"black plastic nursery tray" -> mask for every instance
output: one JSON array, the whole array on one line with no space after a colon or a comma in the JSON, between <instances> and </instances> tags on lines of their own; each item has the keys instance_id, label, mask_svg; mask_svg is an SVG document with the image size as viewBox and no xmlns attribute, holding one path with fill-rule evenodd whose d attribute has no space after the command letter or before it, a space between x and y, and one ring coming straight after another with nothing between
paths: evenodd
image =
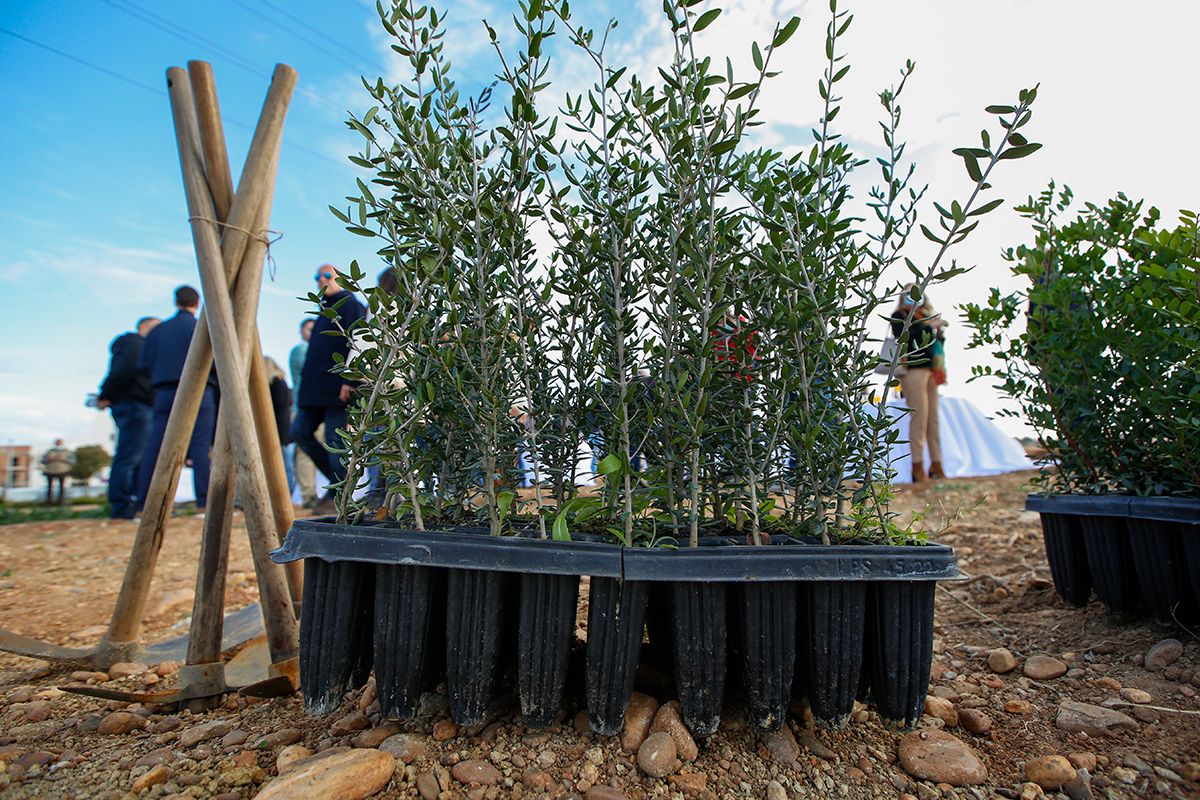
<instances>
[{"instance_id":1,"label":"black plastic nursery tray","mask_svg":"<svg viewBox=\"0 0 1200 800\"><path fill-rule=\"evenodd\" d=\"M1144 609L1162 623L1181 622L1195 617L1200 604L1200 499L1169 497L1139 497L1119 495L1028 495L1025 509L1040 513L1046 549L1056 590L1065 601L1080 607L1087 605L1092 589L1112 614L1129 618Z\"/></svg>"},{"instance_id":2,"label":"black plastic nursery tray","mask_svg":"<svg viewBox=\"0 0 1200 800\"><path fill-rule=\"evenodd\" d=\"M272 558L279 563L304 559L306 576L301 629L301 681L307 709L320 714L336 708L345 692L364 683L373 665L382 711L391 718L412 716L421 693L445 672L453 718L463 726L478 723L514 673L525 722L535 726L552 724L562 711L581 577L590 578L584 684L590 723L597 732L611 736L621 729L640 659L645 625L650 624L651 644L669 649L683 717L694 734L706 736L717 730L729 672L740 676L754 724L770 730L781 726L792 697L806 697L817 720L836 725L846 722L856 697L868 688L882 715L906 726L920 719L930 670L935 583L959 577L952 550L944 546L815 545L780 536L767 546L748 546L731 539L709 537L699 548L628 548L603 542L538 540L528 535L493 537L478 528L415 532L390 524L347 526L323 520L298 520Z\"/></svg>"}]
</instances>

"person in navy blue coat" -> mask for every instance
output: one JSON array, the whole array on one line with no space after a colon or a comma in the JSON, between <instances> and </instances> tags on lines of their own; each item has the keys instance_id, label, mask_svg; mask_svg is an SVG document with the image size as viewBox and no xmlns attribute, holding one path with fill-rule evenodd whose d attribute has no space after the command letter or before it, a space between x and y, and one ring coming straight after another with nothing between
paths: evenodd
<instances>
[{"instance_id":1,"label":"person in navy blue coat","mask_svg":"<svg viewBox=\"0 0 1200 800\"><path fill-rule=\"evenodd\" d=\"M109 371L100 388L96 407L110 410L118 432L114 456L111 462L107 495L110 507L110 519L129 519L134 516L137 505L137 477L152 419L153 390L148 377L137 370L145 338L161 321L155 317L144 317L138 320L135 332L127 332L117 337L109 347L112 354Z\"/></svg>"},{"instance_id":2,"label":"person in navy blue coat","mask_svg":"<svg viewBox=\"0 0 1200 800\"><path fill-rule=\"evenodd\" d=\"M198 292L190 286L180 286L175 292L176 314L153 329L146 338L138 364L139 370L148 377L154 391L152 424L139 469L138 482L138 511L143 508L197 319L200 300ZM215 427L216 411L216 377L211 371L193 429L187 452L187 462L193 470L193 482L197 509L203 509L206 504L210 470L210 455Z\"/></svg>"},{"instance_id":3,"label":"person in navy blue coat","mask_svg":"<svg viewBox=\"0 0 1200 800\"><path fill-rule=\"evenodd\" d=\"M349 355L349 339L345 336L325 335L326 331L348 330L358 321L366 316L366 309L353 295L337 284L337 269L330 264L320 266L315 276L324 309L337 306L337 322L322 316L316 317L303 367L297 401L297 411L292 424L291 435L296 444L313 462L330 483L340 482L345 476L345 466L340 456L330 452L317 440L315 433L320 424L324 424L326 442L335 447L343 447L342 433L347 421L346 408L355 383L333 372L336 353L344 359ZM329 490L313 510L316 515L334 514L333 492Z\"/></svg>"}]
</instances>

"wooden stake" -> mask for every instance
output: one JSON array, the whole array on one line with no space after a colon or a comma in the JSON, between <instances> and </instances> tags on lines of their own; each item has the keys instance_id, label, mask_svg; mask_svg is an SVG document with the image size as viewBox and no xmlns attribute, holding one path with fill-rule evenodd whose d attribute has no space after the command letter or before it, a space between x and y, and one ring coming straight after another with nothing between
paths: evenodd
<instances>
[{"instance_id":1,"label":"wooden stake","mask_svg":"<svg viewBox=\"0 0 1200 800\"><path fill-rule=\"evenodd\" d=\"M248 396L234 387L240 387L245 375L223 261L222 244L217 222L211 218L213 206L200 154L199 134L187 73L179 67L167 71L182 174L208 318L208 326L218 372L222 384L235 390L224 393L222 400L228 415L231 440L238 472L247 477L242 484L242 498L251 545L272 662L285 662L297 656L298 628L283 572L266 557L276 537L265 485L266 481ZM244 174L230 216L234 216L242 199L241 188L261 202L261 186L247 185Z\"/></svg>"},{"instance_id":2,"label":"wooden stake","mask_svg":"<svg viewBox=\"0 0 1200 800\"><path fill-rule=\"evenodd\" d=\"M190 437L212 363L212 351L207 324L198 324L191 343L145 503L141 520L107 634L98 646L96 660L101 665L131 659L140 647L141 623L152 577ZM246 231L255 223L261 199L262 176L269 170L272 155L280 140L283 119L296 79L296 72L283 64L276 68L243 171L239 187L252 190L238 193L230 207L228 234L221 240L221 253L228 286L235 276L249 241ZM215 212L210 201L191 216L210 217ZM192 115L191 105L180 114Z\"/></svg>"}]
</instances>

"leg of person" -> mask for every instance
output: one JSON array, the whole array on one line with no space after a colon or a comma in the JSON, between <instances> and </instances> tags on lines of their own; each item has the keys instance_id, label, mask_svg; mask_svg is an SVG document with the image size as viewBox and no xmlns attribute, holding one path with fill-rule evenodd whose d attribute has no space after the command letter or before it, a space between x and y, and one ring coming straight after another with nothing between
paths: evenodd
<instances>
[{"instance_id":1,"label":"leg of person","mask_svg":"<svg viewBox=\"0 0 1200 800\"><path fill-rule=\"evenodd\" d=\"M109 501L111 518L132 518L136 509L137 474L150 426L152 411L150 406L142 403L129 401L115 404L111 408L112 416L118 431L114 457L111 465L107 495Z\"/></svg>"},{"instance_id":2,"label":"leg of person","mask_svg":"<svg viewBox=\"0 0 1200 800\"><path fill-rule=\"evenodd\" d=\"M46 489L46 494L45 505L49 506L53 505L53 488L54 476L47 474L45 475L47 488Z\"/></svg>"},{"instance_id":3,"label":"leg of person","mask_svg":"<svg viewBox=\"0 0 1200 800\"><path fill-rule=\"evenodd\" d=\"M315 436L318 425L323 421L325 409L321 407L311 406L300 407L293 420L291 431L292 437L297 446L330 481L332 479L329 454Z\"/></svg>"},{"instance_id":4,"label":"leg of person","mask_svg":"<svg viewBox=\"0 0 1200 800\"><path fill-rule=\"evenodd\" d=\"M215 427L216 403L212 388L207 388L204 393L186 455L192 464L194 488L197 509L205 509L208 489L210 479L212 438Z\"/></svg>"},{"instance_id":5,"label":"leg of person","mask_svg":"<svg viewBox=\"0 0 1200 800\"><path fill-rule=\"evenodd\" d=\"M66 504L66 481L68 477L67 475L58 475L57 478L58 488L57 505L61 506Z\"/></svg>"},{"instance_id":6,"label":"leg of person","mask_svg":"<svg viewBox=\"0 0 1200 800\"><path fill-rule=\"evenodd\" d=\"M327 407L322 409L326 442L333 446L341 448L345 446L342 434L347 418L345 407ZM338 483L346 478L346 466L341 457L324 450L329 471L322 470L331 483ZM327 489L323 498L319 501L313 511L319 515L335 513L334 503L335 493Z\"/></svg>"},{"instance_id":7,"label":"leg of person","mask_svg":"<svg viewBox=\"0 0 1200 800\"><path fill-rule=\"evenodd\" d=\"M939 417L939 386L932 378L927 382L926 393L927 419L926 426L926 439L930 457L930 463L929 478L944 479L945 475L942 464L942 454L940 444Z\"/></svg>"},{"instance_id":8,"label":"leg of person","mask_svg":"<svg viewBox=\"0 0 1200 800\"><path fill-rule=\"evenodd\" d=\"M174 387L155 389L150 427L138 469L136 509L139 511L143 510L170 413L175 393Z\"/></svg>"},{"instance_id":9,"label":"leg of person","mask_svg":"<svg viewBox=\"0 0 1200 800\"><path fill-rule=\"evenodd\" d=\"M289 497L293 495L296 487L296 475L294 467L294 452L295 448L294 444L282 445L282 455L285 468L285 472L289 493Z\"/></svg>"},{"instance_id":10,"label":"leg of person","mask_svg":"<svg viewBox=\"0 0 1200 800\"><path fill-rule=\"evenodd\" d=\"M930 382L930 369L917 367L908 369L900 379L906 404L911 408L909 419L909 437L913 483L921 483L928 479L924 466L925 462L925 434L927 426L927 399L926 384Z\"/></svg>"},{"instance_id":11,"label":"leg of person","mask_svg":"<svg viewBox=\"0 0 1200 800\"><path fill-rule=\"evenodd\" d=\"M300 487L301 501L305 507L310 507L316 502L315 489L315 466L312 461L297 444L293 443L293 454L294 462L293 467L297 482Z\"/></svg>"}]
</instances>

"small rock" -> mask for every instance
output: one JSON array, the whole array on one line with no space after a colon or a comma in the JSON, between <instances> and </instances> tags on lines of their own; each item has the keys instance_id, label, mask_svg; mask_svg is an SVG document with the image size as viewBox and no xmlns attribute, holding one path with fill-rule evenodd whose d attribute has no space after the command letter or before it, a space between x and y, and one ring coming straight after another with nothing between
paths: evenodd
<instances>
[{"instance_id":1,"label":"small rock","mask_svg":"<svg viewBox=\"0 0 1200 800\"><path fill-rule=\"evenodd\" d=\"M265 736L257 740L257 747L264 749L273 749L277 747L291 745L298 742L303 738L303 734L299 729L291 728L284 728Z\"/></svg>"},{"instance_id":2,"label":"small rock","mask_svg":"<svg viewBox=\"0 0 1200 800\"><path fill-rule=\"evenodd\" d=\"M1132 709L1133 716L1137 720L1144 723L1154 723L1159 720L1159 716L1158 712L1151 708L1139 705L1135 705Z\"/></svg>"},{"instance_id":3,"label":"small rock","mask_svg":"<svg viewBox=\"0 0 1200 800\"><path fill-rule=\"evenodd\" d=\"M1120 696L1124 699L1132 703L1141 704L1146 704L1151 702L1153 698L1149 693L1143 690L1134 688L1127 687L1120 690Z\"/></svg>"},{"instance_id":4,"label":"small rock","mask_svg":"<svg viewBox=\"0 0 1200 800\"><path fill-rule=\"evenodd\" d=\"M959 786L975 785L985 782L988 776L987 768L970 747L952 735L940 730L920 730L905 735L899 744L899 763L904 770L917 779Z\"/></svg>"},{"instance_id":5,"label":"small rock","mask_svg":"<svg viewBox=\"0 0 1200 800\"><path fill-rule=\"evenodd\" d=\"M1020 699L1012 699L1005 702L1003 706L1003 710L1009 713L1023 715L1030 715L1033 711L1033 705L1028 701Z\"/></svg>"},{"instance_id":6,"label":"small rock","mask_svg":"<svg viewBox=\"0 0 1200 800\"><path fill-rule=\"evenodd\" d=\"M504 777L497 768L487 761L480 759L470 759L455 764L451 770L452 777L459 782L468 785L475 785L490 786L499 782Z\"/></svg>"},{"instance_id":7,"label":"small rock","mask_svg":"<svg viewBox=\"0 0 1200 800\"><path fill-rule=\"evenodd\" d=\"M222 747L226 749L237 747L245 743L249 738L249 733L242 730L233 730L223 736L221 742Z\"/></svg>"},{"instance_id":8,"label":"small rock","mask_svg":"<svg viewBox=\"0 0 1200 800\"><path fill-rule=\"evenodd\" d=\"M959 722L964 729L973 734L980 735L990 730L992 726L992 721L988 715L977 709L964 709L959 712Z\"/></svg>"},{"instance_id":9,"label":"small rock","mask_svg":"<svg viewBox=\"0 0 1200 800\"><path fill-rule=\"evenodd\" d=\"M432 734L432 738L437 742L447 741L454 738L458 735L458 727L452 720L444 719L434 723Z\"/></svg>"},{"instance_id":10,"label":"small rock","mask_svg":"<svg viewBox=\"0 0 1200 800\"><path fill-rule=\"evenodd\" d=\"M365 730L353 738L351 742L354 747L365 748L376 748L387 739L401 732L400 724L393 722L387 722L377 727Z\"/></svg>"},{"instance_id":11,"label":"small rock","mask_svg":"<svg viewBox=\"0 0 1200 800\"><path fill-rule=\"evenodd\" d=\"M357 704L358 710L362 712L366 713L368 709L377 698L377 687L375 681L371 680L367 684L362 693Z\"/></svg>"},{"instance_id":12,"label":"small rock","mask_svg":"<svg viewBox=\"0 0 1200 800\"><path fill-rule=\"evenodd\" d=\"M1008 649L1004 648L999 648L989 651L987 661L988 666L993 672L1001 674L1007 673L1015 669L1018 665L1018 661Z\"/></svg>"},{"instance_id":13,"label":"small rock","mask_svg":"<svg viewBox=\"0 0 1200 800\"><path fill-rule=\"evenodd\" d=\"M313 755L312 751L302 745L295 744L286 746L282 749L276 758L276 768L278 775L283 775L291 771L295 768L296 763Z\"/></svg>"},{"instance_id":14,"label":"small rock","mask_svg":"<svg viewBox=\"0 0 1200 800\"><path fill-rule=\"evenodd\" d=\"M1112 770L1112 776L1117 780L1128 785L1132 785L1137 782L1139 775L1137 771L1126 767L1117 767Z\"/></svg>"},{"instance_id":15,"label":"small rock","mask_svg":"<svg viewBox=\"0 0 1200 800\"><path fill-rule=\"evenodd\" d=\"M778 781L773 780L768 783L766 795L767 800L789 800L787 792L784 788Z\"/></svg>"},{"instance_id":16,"label":"small rock","mask_svg":"<svg viewBox=\"0 0 1200 800\"><path fill-rule=\"evenodd\" d=\"M1153 771L1148 763L1133 753L1127 753L1122 762L1123 766L1131 768L1143 773L1149 773Z\"/></svg>"},{"instance_id":17,"label":"small rock","mask_svg":"<svg viewBox=\"0 0 1200 800\"><path fill-rule=\"evenodd\" d=\"M235 767L241 767L252 768L258 766L258 752L251 750L246 750L236 754L232 760Z\"/></svg>"},{"instance_id":18,"label":"small rock","mask_svg":"<svg viewBox=\"0 0 1200 800\"><path fill-rule=\"evenodd\" d=\"M1060 729L1070 732L1084 732L1090 735L1101 735L1113 730L1122 729L1137 729L1137 721L1118 711L1075 701L1061 701L1056 718L1056 724Z\"/></svg>"},{"instance_id":19,"label":"small rock","mask_svg":"<svg viewBox=\"0 0 1200 800\"><path fill-rule=\"evenodd\" d=\"M925 701L925 705L924 710L926 714L942 720L947 727L955 727L959 724L960 718L959 713L951 702L943 698L932 696L928 696Z\"/></svg>"},{"instance_id":20,"label":"small rock","mask_svg":"<svg viewBox=\"0 0 1200 800\"><path fill-rule=\"evenodd\" d=\"M186 748L195 746L199 743L224 736L232 730L232 724L224 720L212 720L212 721L195 726L182 732L179 738L180 745Z\"/></svg>"},{"instance_id":21,"label":"small rock","mask_svg":"<svg viewBox=\"0 0 1200 800\"><path fill-rule=\"evenodd\" d=\"M139 730L146 726L146 721L141 716L124 711L115 711L104 717L99 724L98 732L102 734L127 734L134 730Z\"/></svg>"},{"instance_id":22,"label":"small rock","mask_svg":"<svg viewBox=\"0 0 1200 800\"><path fill-rule=\"evenodd\" d=\"M677 757L684 761L694 761L698 755L698 748L693 738L682 720L678 702L672 701L658 708L650 728L649 733L665 732L675 741Z\"/></svg>"},{"instance_id":23,"label":"small rock","mask_svg":"<svg viewBox=\"0 0 1200 800\"><path fill-rule=\"evenodd\" d=\"M526 769L522 775L521 781L528 788L535 791L548 791L557 784L554 779L547 771L535 766L531 766Z\"/></svg>"},{"instance_id":24,"label":"small rock","mask_svg":"<svg viewBox=\"0 0 1200 800\"><path fill-rule=\"evenodd\" d=\"M1114 691L1118 691L1122 688L1122 684L1117 680L1109 676L1102 676L1094 680L1093 683L1096 687L1107 689Z\"/></svg>"},{"instance_id":25,"label":"small rock","mask_svg":"<svg viewBox=\"0 0 1200 800\"><path fill-rule=\"evenodd\" d=\"M677 753L674 740L669 734L661 732L649 735L638 749L637 762L642 771L651 777L662 778L674 771Z\"/></svg>"},{"instance_id":26,"label":"small rock","mask_svg":"<svg viewBox=\"0 0 1200 800\"><path fill-rule=\"evenodd\" d=\"M1150 671L1159 671L1174 663L1183 653L1183 646L1179 640L1169 638L1160 641L1150 648L1145 657L1144 662L1145 668Z\"/></svg>"},{"instance_id":27,"label":"small rock","mask_svg":"<svg viewBox=\"0 0 1200 800\"><path fill-rule=\"evenodd\" d=\"M789 766L795 763L800 754L800 747L788 726L786 724L776 731L766 732L763 736L763 741L772 758L782 765Z\"/></svg>"},{"instance_id":28,"label":"small rock","mask_svg":"<svg viewBox=\"0 0 1200 800\"><path fill-rule=\"evenodd\" d=\"M674 789L688 796L692 796L705 794L707 788L708 776L704 773L696 772L671 775L667 778L669 785Z\"/></svg>"},{"instance_id":29,"label":"small rock","mask_svg":"<svg viewBox=\"0 0 1200 800\"><path fill-rule=\"evenodd\" d=\"M621 746L626 751L632 753L637 751L649 733L659 707L658 701L652 696L639 692L633 692L630 699L621 735Z\"/></svg>"},{"instance_id":30,"label":"small rock","mask_svg":"<svg viewBox=\"0 0 1200 800\"><path fill-rule=\"evenodd\" d=\"M180 661L165 661L154 666L154 673L160 677L166 677L178 671L182 665Z\"/></svg>"},{"instance_id":31,"label":"small rock","mask_svg":"<svg viewBox=\"0 0 1200 800\"><path fill-rule=\"evenodd\" d=\"M1018 796L1018 800L1039 800L1045 797L1043 790L1038 784L1031 782L1027 782L1022 785Z\"/></svg>"},{"instance_id":32,"label":"small rock","mask_svg":"<svg viewBox=\"0 0 1200 800\"><path fill-rule=\"evenodd\" d=\"M336 721L330 728L330 734L333 736L341 736L367 728L370 724L368 719L363 713L355 711L350 713Z\"/></svg>"},{"instance_id":33,"label":"small rock","mask_svg":"<svg viewBox=\"0 0 1200 800\"><path fill-rule=\"evenodd\" d=\"M1094 796L1091 790L1091 781L1089 770L1085 768L1080 768L1077 773L1074 779L1063 785L1061 791L1067 795L1070 800L1094 800Z\"/></svg>"},{"instance_id":34,"label":"small rock","mask_svg":"<svg viewBox=\"0 0 1200 800\"><path fill-rule=\"evenodd\" d=\"M627 800L626 795L614 787L605 785L599 785L588 789L585 800Z\"/></svg>"},{"instance_id":35,"label":"small rock","mask_svg":"<svg viewBox=\"0 0 1200 800\"><path fill-rule=\"evenodd\" d=\"M107 675L110 680L117 680L146 672L149 668L147 665L135 662L119 662L111 666L108 670Z\"/></svg>"},{"instance_id":36,"label":"small rock","mask_svg":"<svg viewBox=\"0 0 1200 800\"><path fill-rule=\"evenodd\" d=\"M1044 789L1056 790L1076 778L1076 769L1066 757L1056 755L1029 760L1025 765L1024 772L1027 780L1036 783Z\"/></svg>"},{"instance_id":37,"label":"small rock","mask_svg":"<svg viewBox=\"0 0 1200 800\"><path fill-rule=\"evenodd\" d=\"M92 671L74 671L69 676L71 681L83 683L94 681L101 682L109 680L108 672Z\"/></svg>"},{"instance_id":38,"label":"small rock","mask_svg":"<svg viewBox=\"0 0 1200 800\"><path fill-rule=\"evenodd\" d=\"M25 754L13 762L27 769L34 766L43 766L56 760L55 754L42 750L36 750Z\"/></svg>"},{"instance_id":39,"label":"small rock","mask_svg":"<svg viewBox=\"0 0 1200 800\"><path fill-rule=\"evenodd\" d=\"M166 782L169 778L171 774L171 770L164 765L157 765L133 782L131 789L134 793L139 793L150 787Z\"/></svg>"},{"instance_id":40,"label":"small rock","mask_svg":"<svg viewBox=\"0 0 1200 800\"><path fill-rule=\"evenodd\" d=\"M52 709L51 702L44 700L37 700L27 704L24 709L24 713L25 719L29 722L41 722L47 720L51 715Z\"/></svg>"},{"instance_id":41,"label":"small rock","mask_svg":"<svg viewBox=\"0 0 1200 800\"><path fill-rule=\"evenodd\" d=\"M1200 781L1200 762L1191 761L1181 764L1178 768L1179 774L1185 779L1189 781Z\"/></svg>"},{"instance_id":42,"label":"small rock","mask_svg":"<svg viewBox=\"0 0 1200 800\"><path fill-rule=\"evenodd\" d=\"M1069 753L1067 757L1073 766L1079 769L1085 769L1091 772L1095 771L1097 764L1097 759L1094 753L1084 751L1084 752Z\"/></svg>"},{"instance_id":43,"label":"small rock","mask_svg":"<svg viewBox=\"0 0 1200 800\"><path fill-rule=\"evenodd\" d=\"M1048 680L1060 677L1067 673L1068 669L1067 665L1058 659L1043 655L1035 655L1028 658L1025 663L1023 669L1025 675L1034 680Z\"/></svg>"},{"instance_id":44,"label":"small rock","mask_svg":"<svg viewBox=\"0 0 1200 800\"><path fill-rule=\"evenodd\" d=\"M386 753L368 749L352 749L324 758L316 757L285 775L274 779L256 796L256 800L307 800L311 798L337 798L341 800L360 800L376 793L387 785L395 769L395 759Z\"/></svg>"},{"instance_id":45,"label":"small rock","mask_svg":"<svg viewBox=\"0 0 1200 800\"><path fill-rule=\"evenodd\" d=\"M168 733L180 729L183 725L183 721L179 717L171 715L164 717L153 724L151 730L155 733Z\"/></svg>"},{"instance_id":46,"label":"small rock","mask_svg":"<svg viewBox=\"0 0 1200 800\"><path fill-rule=\"evenodd\" d=\"M387 738L379 744L379 749L390 754L405 765L411 764L415 760L426 755L428 749L423 739L408 733L399 733Z\"/></svg>"},{"instance_id":47,"label":"small rock","mask_svg":"<svg viewBox=\"0 0 1200 800\"><path fill-rule=\"evenodd\" d=\"M813 730L806 729L801 732L799 739L799 743L811 753L821 759L832 761L837 759L836 753L820 741Z\"/></svg>"},{"instance_id":48,"label":"small rock","mask_svg":"<svg viewBox=\"0 0 1200 800\"><path fill-rule=\"evenodd\" d=\"M172 749L168 747L158 749L154 750L144 755L134 762L133 767L150 767L168 764L175 759L176 755Z\"/></svg>"}]
</instances>

